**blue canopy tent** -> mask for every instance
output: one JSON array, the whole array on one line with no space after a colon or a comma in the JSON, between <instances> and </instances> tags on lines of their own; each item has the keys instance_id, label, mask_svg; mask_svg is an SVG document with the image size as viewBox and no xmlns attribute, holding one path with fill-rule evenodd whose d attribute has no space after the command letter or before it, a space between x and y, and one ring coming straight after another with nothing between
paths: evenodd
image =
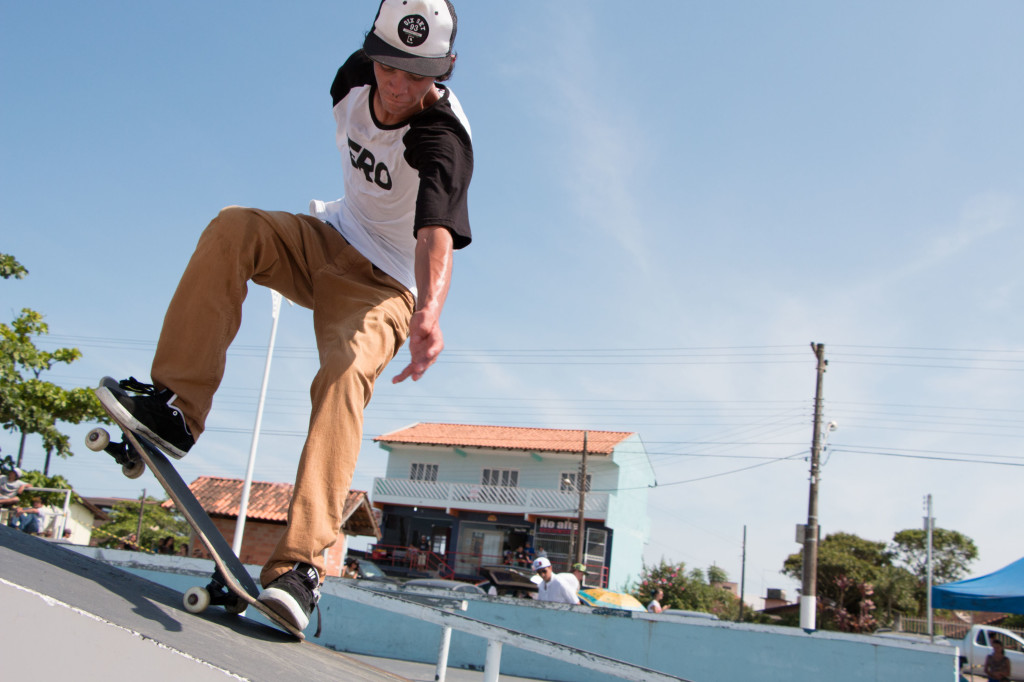
<instances>
[{"instance_id":1,"label":"blue canopy tent","mask_svg":"<svg viewBox=\"0 0 1024 682\"><path fill-rule=\"evenodd\" d=\"M932 608L1007 613L1024 614L1024 558L988 575L932 587Z\"/></svg>"}]
</instances>

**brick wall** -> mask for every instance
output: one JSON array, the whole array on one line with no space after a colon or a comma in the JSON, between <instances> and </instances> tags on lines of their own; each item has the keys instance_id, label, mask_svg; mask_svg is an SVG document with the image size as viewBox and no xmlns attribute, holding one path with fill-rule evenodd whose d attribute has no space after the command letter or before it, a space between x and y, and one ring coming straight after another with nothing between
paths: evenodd
<instances>
[{"instance_id":1,"label":"brick wall","mask_svg":"<svg viewBox=\"0 0 1024 682\"><path fill-rule=\"evenodd\" d=\"M343 561L347 550L347 536L343 534L339 534L335 544L327 550L326 557L326 565L325 569L328 576L340 576L343 565Z\"/></svg>"},{"instance_id":2,"label":"brick wall","mask_svg":"<svg viewBox=\"0 0 1024 682\"><path fill-rule=\"evenodd\" d=\"M248 520L245 526L243 543L239 558L246 564L261 566L268 560L286 528L287 524ZM327 552L326 563L326 575L339 577L347 545L345 534L339 534L337 541ZM232 545L237 519L217 517L212 519L214 524L228 542ZM193 538L191 544L191 557L211 558L201 543Z\"/></svg>"}]
</instances>

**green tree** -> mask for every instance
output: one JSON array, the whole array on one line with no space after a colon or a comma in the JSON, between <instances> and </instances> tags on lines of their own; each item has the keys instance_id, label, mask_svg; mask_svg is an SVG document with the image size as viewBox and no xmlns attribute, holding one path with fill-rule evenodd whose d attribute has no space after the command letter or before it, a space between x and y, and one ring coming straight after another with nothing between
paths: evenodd
<instances>
[{"instance_id":1,"label":"green tree","mask_svg":"<svg viewBox=\"0 0 1024 682\"><path fill-rule=\"evenodd\" d=\"M956 531L935 527L932 534L932 572L935 583L954 582L965 578L968 574L970 564L978 558L978 550L972 539L965 535ZM901 564L922 581L926 581L927 571L927 532L922 529L908 529L897 532L894 536L890 549L897 563Z\"/></svg>"},{"instance_id":2,"label":"green tree","mask_svg":"<svg viewBox=\"0 0 1024 682\"><path fill-rule=\"evenodd\" d=\"M722 619L735 620L739 616L739 600L731 593L718 587L713 587L702 570L697 568L687 571L685 563L671 564L662 559L657 566L644 565L638 584L626 590L643 603L648 603L656 589L662 589L664 594L661 604L676 609L713 613ZM713 566L708 569L708 574L718 582L724 582L728 579L725 571L718 567Z\"/></svg>"},{"instance_id":3,"label":"green tree","mask_svg":"<svg viewBox=\"0 0 1024 682\"><path fill-rule=\"evenodd\" d=\"M143 511L141 532L133 549L155 552L160 541L167 536L173 536L176 550L189 542L190 527L187 522L171 509L165 508L153 497L147 496ZM103 547L120 548L130 535L136 534L139 528L139 513L140 501L119 502L113 509L110 520L99 529L95 536L99 537L98 545Z\"/></svg>"},{"instance_id":4,"label":"green tree","mask_svg":"<svg viewBox=\"0 0 1024 682\"><path fill-rule=\"evenodd\" d=\"M874 591L872 584L861 582L857 582L844 576L838 576L834 581L834 587L838 596L834 601L826 604L824 610L831 618L838 630L845 632L873 632L878 624L873 613L877 607L872 598ZM852 609L847 605L853 605Z\"/></svg>"},{"instance_id":5,"label":"green tree","mask_svg":"<svg viewBox=\"0 0 1024 682\"><path fill-rule=\"evenodd\" d=\"M875 616L880 624L888 626L893 624L897 614L914 614L918 612L920 603L916 589L917 581L909 571L900 566L887 565L878 568L874 584L874 601L878 608Z\"/></svg>"},{"instance_id":6,"label":"green tree","mask_svg":"<svg viewBox=\"0 0 1024 682\"><path fill-rule=\"evenodd\" d=\"M853 534L839 532L829 535L819 544L817 577L819 596L825 596L837 577L842 576L857 582L874 582L879 567L892 565L892 560L885 543L867 540ZM796 580L802 580L803 552L802 551L788 556L784 563L783 573Z\"/></svg>"},{"instance_id":7,"label":"green tree","mask_svg":"<svg viewBox=\"0 0 1024 682\"><path fill-rule=\"evenodd\" d=\"M723 583L728 582L728 575L726 571L720 567L713 565L707 568L707 580L709 584Z\"/></svg>"},{"instance_id":8,"label":"green tree","mask_svg":"<svg viewBox=\"0 0 1024 682\"><path fill-rule=\"evenodd\" d=\"M978 550L972 539L961 533L949 529L934 528L932 535L932 572L934 584L941 584L961 580L967 576L970 564L978 557ZM890 552L896 564L905 568L915 579L915 595L917 599L917 615L923 614L927 607L927 532L923 529L906 529L896 533L890 546Z\"/></svg>"},{"instance_id":9,"label":"green tree","mask_svg":"<svg viewBox=\"0 0 1024 682\"><path fill-rule=\"evenodd\" d=\"M86 421L110 422L91 390L82 388L68 390L50 382L41 380L40 376L57 364L71 364L82 356L77 348L62 348L52 351L43 351L36 346L35 338L49 334L49 329L40 313L26 308L10 324L0 323L0 425L7 430L21 434L17 464L22 466L26 439L30 434L41 436L46 457L43 472L48 475L51 455L55 453L64 458L74 455L68 437L55 426L60 421L76 424ZM0 253L0 273L6 279L23 277L28 271L10 255Z\"/></svg>"},{"instance_id":10,"label":"green tree","mask_svg":"<svg viewBox=\"0 0 1024 682\"><path fill-rule=\"evenodd\" d=\"M920 615L926 611L926 533L922 530L909 529L896 533L890 544L863 539L850 533L837 533L826 537L819 546L817 588L824 617L821 627L857 630L866 626L870 617L885 625L892 624L897 614ZM966 575L968 564L977 557L977 549L971 539L955 531L936 529L933 534L933 567L936 583L958 580ZM803 554L799 552L791 555L784 561L783 574L798 580L802 578Z\"/></svg>"},{"instance_id":11,"label":"green tree","mask_svg":"<svg viewBox=\"0 0 1024 682\"><path fill-rule=\"evenodd\" d=\"M18 279L22 279L29 273L12 255L0 253L0 277L7 279L13 278Z\"/></svg>"},{"instance_id":12,"label":"green tree","mask_svg":"<svg viewBox=\"0 0 1024 682\"><path fill-rule=\"evenodd\" d=\"M901 570L893 566L893 558L885 543L867 540L850 533L836 533L827 536L820 544L818 553L817 594L822 611L821 628L858 630L868 627L869 619L874 617L876 589L881 592L877 595L885 606L885 618L891 619L894 610L908 607L907 594L899 590L907 586L906 578L901 581ZM803 551L791 555L784 561L783 574L797 580L802 580Z\"/></svg>"}]
</instances>

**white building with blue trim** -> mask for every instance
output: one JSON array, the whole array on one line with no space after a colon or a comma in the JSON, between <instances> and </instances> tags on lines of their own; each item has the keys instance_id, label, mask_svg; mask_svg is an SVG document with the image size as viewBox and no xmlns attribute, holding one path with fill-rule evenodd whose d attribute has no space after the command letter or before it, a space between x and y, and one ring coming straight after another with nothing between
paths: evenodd
<instances>
[{"instance_id":1,"label":"white building with blue trim","mask_svg":"<svg viewBox=\"0 0 1024 682\"><path fill-rule=\"evenodd\" d=\"M475 579L481 566L511 563L527 564L527 559L544 551L558 571L566 571L575 560L580 497L577 480L584 480L584 562L589 569L585 585L620 590L641 574L644 548L649 539L648 490L656 481L642 440L636 433L428 423L418 423L374 439L389 454L385 477L375 479L370 501L380 512L383 537L373 550L374 559L409 575L429 575ZM579 475L586 450L586 479Z\"/></svg>"}]
</instances>

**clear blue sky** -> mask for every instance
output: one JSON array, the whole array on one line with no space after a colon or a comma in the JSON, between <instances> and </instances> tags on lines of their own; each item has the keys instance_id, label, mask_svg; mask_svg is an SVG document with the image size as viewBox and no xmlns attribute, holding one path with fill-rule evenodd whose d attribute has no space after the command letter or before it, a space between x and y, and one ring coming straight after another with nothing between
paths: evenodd
<instances>
[{"instance_id":1,"label":"clear blue sky","mask_svg":"<svg viewBox=\"0 0 1024 682\"><path fill-rule=\"evenodd\" d=\"M444 326L449 350L419 384L378 384L354 485L368 490L386 457L369 439L418 420L635 431L645 442L660 485L649 495L654 534L645 558L720 565L738 580L743 526L748 526L747 595L794 585L777 574L807 513L807 482L815 367L810 341L826 343L825 421L835 420L820 486L822 528L885 541L902 528L921 527L924 495L933 494L938 525L967 533L980 545L979 575L1021 557L1016 528L1024 476L1024 267L1024 40L1024 2L682 2L659 5L576 1L459 2L458 64L451 84L472 122L477 165L469 201L476 242L458 255ZM27 306L47 314L50 346L78 346L86 357L50 377L65 386L93 385L101 375L146 377L164 309L202 227L225 204L304 212L311 198L335 199L342 189L328 91L333 75L370 26L377 2L185 2L5 3L0 7L0 251L15 254L32 274L23 281L0 282L3 320ZM270 327L270 293L254 286L206 436L182 465L183 475L243 476ZM290 482L302 440L315 357L309 312L287 307L282 313L256 479ZM79 446L75 457L52 466L85 494L129 496L160 491L154 479L124 480L110 463ZM26 465L42 468L39 443L31 441ZM4 453L17 451L17 435L1 433Z\"/></svg>"}]
</instances>

